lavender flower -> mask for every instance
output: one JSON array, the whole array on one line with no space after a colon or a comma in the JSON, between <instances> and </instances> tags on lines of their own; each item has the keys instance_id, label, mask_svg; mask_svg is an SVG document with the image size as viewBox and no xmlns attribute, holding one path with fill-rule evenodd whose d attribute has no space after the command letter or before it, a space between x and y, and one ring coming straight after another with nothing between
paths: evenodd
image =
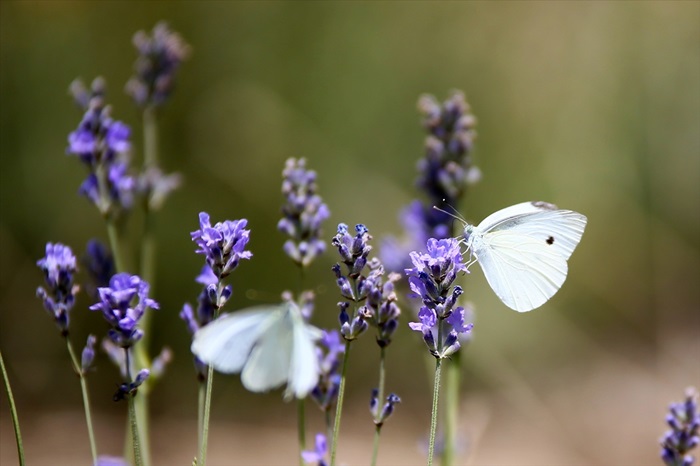
<instances>
[{"instance_id":1,"label":"lavender flower","mask_svg":"<svg viewBox=\"0 0 700 466\"><path fill-rule=\"evenodd\" d=\"M116 272L115 264L110 251L106 246L94 238L88 242L85 253L81 261L85 268L92 284L86 289L93 299L97 299L97 288L108 286L109 280Z\"/></svg>"},{"instance_id":2,"label":"lavender flower","mask_svg":"<svg viewBox=\"0 0 700 466\"><path fill-rule=\"evenodd\" d=\"M172 192L180 187L182 183L182 176L178 173L174 173L167 175L159 168L150 165L140 176L136 184L136 189L146 200L149 210L154 211L160 209L167 198Z\"/></svg>"},{"instance_id":3,"label":"lavender flower","mask_svg":"<svg viewBox=\"0 0 700 466\"><path fill-rule=\"evenodd\" d=\"M367 289L366 312L370 316L369 322L372 326L376 327L378 331L376 341L380 347L385 347L389 345L393 334L398 327L398 318L401 312L397 304L397 297L394 288L394 283L401 279L400 274L390 273L385 281L384 277L385 273L383 265L376 257L369 261L368 266L370 270L367 279L363 284L363 289Z\"/></svg>"},{"instance_id":4,"label":"lavender flower","mask_svg":"<svg viewBox=\"0 0 700 466\"><path fill-rule=\"evenodd\" d=\"M215 224L212 228L209 215L204 212L199 213L200 229L191 233L191 237L198 247L196 253L205 254L207 263L219 280L225 277L233 271L242 259L250 259L252 252L244 250L249 240L250 230L246 230L247 220L243 219L232 221L227 220Z\"/></svg>"},{"instance_id":5,"label":"lavender flower","mask_svg":"<svg viewBox=\"0 0 700 466\"><path fill-rule=\"evenodd\" d=\"M318 466L327 466L328 463L326 462L325 457L328 451L327 444L326 436L322 433L318 433L315 438L315 449L308 451L301 451L302 459L308 464L314 463Z\"/></svg>"},{"instance_id":6,"label":"lavender flower","mask_svg":"<svg viewBox=\"0 0 700 466\"><path fill-rule=\"evenodd\" d=\"M371 238L365 225L359 224L355 226L356 235L352 236L348 231L346 224L340 223L338 227L337 233L332 240L332 245L337 248L342 260L346 267L346 274L342 272L340 264L335 264L332 269L336 277L336 281L342 296L349 301L337 303L340 310L339 317L341 328L340 333L346 341L354 340L367 330L368 326L367 322L372 316L366 306L360 307L352 317L348 312L351 302L358 303L366 299L371 283L367 283L367 277L362 273L368 261L367 257L372 248L368 243Z\"/></svg>"},{"instance_id":7,"label":"lavender flower","mask_svg":"<svg viewBox=\"0 0 700 466\"><path fill-rule=\"evenodd\" d=\"M374 419L375 424L380 428L383 424L393 413L395 405L401 402L401 400L397 395L392 393L386 397L386 401L381 410L379 410L379 390L375 388L372 391L370 402L370 412Z\"/></svg>"},{"instance_id":8,"label":"lavender flower","mask_svg":"<svg viewBox=\"0 0 700 466\"><path fill-rule=\"evenodd\" d=\"M321 339L319 342L321 346L316 348L318 356L320 372L319 381L317 385L310 394L311 397L323 411L328 412L334 406L337 399L341 376L340 371L341 356L345 351L345 347L340 338L339 332L335 330L330 331L324 331Z\"/></svg>"},{"instance_id":9,"label":"lavender flower","mask_svg":"<svg viewBox=\"0 0 700 466\"><path fill-rule=\"evenodd\" d=\"M158 309L158 303L148 297L149 285L138 276L120 272L112 277L108 287L98 288L100 302L90 306L90 310L100 310L104 317L111 326L108 336L117 345L123 348L128 348L142 338L143 332L136 326L148 308Z\"/></svg>"},{"instance_id":10,"label":"lavender flower","mask_svg":"<svg viewBox=\"0 0 700 466\"><path fill-rule=\"evenodd\" d=\"M94 466L129 466L129 464L123 457L119 457L104 455L100 455L95 462Z\"/></svg>"},{"instance_id":11,"label":"lavender flower","mask_svg":"<svg viewBox=\"0 0 700 466\"><path fill-rule=\"evenodd\" d=\"M400 217L405 233L404 238L400 240L393 237L386 238L382 245L382 259L389 270L398 271L411 266L405 262L409 251L421 248L428 238L444 239L453 236L453 217L442 211L432 208L436 206L446 209L456 208L465 191L466 187L475 183L480 179L480 170L473 165L471 155L476 135L474 128L476 121L462 92L454 91L442 105L433 96L427 95L421 96L418 103L419 110L424 115L423 124L428 133L425 142L425 157L418 162L418 173L417 186L427 197L426 202L414 201L402 211Z\"/></svg>"},{"instance_id":12,"label":"lavender flower","mask_svg":"<svg viewBox=\"0 0 700 466\"><path fill-rule=\"evenodd\" d=\"M45 308L54 319L62 334L68 335L69 313L75 302L75 296L79 290L79 286L73 284L73 275L77 270L76 259L69 247L59 243L46 243L46 255L36 263L44 273L45 281L47 288L37 287L37 297L41 298Z\"/></svg>"},{"instance_id":13,"label":"lavender flower","mask_svg":"<svg viewBox=\"0 0 700 466\"><path fill-rule=\"evenodd\" d=\"M321 238L321 223L330 217L330 211L319 195L316 194L316 171L306 169L306 160L290 158L286 162L283 177L282 192L286 199L286 203L282 207L283 218L278 222L278 229L291 238L284 243L284 251L295 263L302 267L307 267L319 255L325 251L326 244Z\"/></svg>"},{"instance_id":14,"label":"lavender flower","mask_svg":"<svg viewBox=\"0 0 700 466\"><path fill-rule=\"evenodd\" d=\"M693 388L686 389L686 399L680 403L672 403L669 409L670 413L666 416L666 421L671 428L664 436L661 440L662 449L661 452L661 458L667 466L691 466L694 461L694 457L687 453L700 443L700 437L697 432L700 426L700 412L698 409L698 392Z\"/></svg>"},{"instance_id":15,"label":"lavender flower","mask_svg":"<svg viewBox=\"0 0 700 466\"><path fill-rule=\"evenodd\" d=\"M96 337L93 335L89 335L87 339L86 345L83 350L81 356L81 370L83 374L86 374L91 367L95 356L95 351L94 347L96 342Z\"/></svg>"},{"instance_id":16,"label":"lavender flower","mask_svg":"<svg viewBox=\"0 0 700 466\"><path fill-rule=\"evenodd\" d=\"M126 379L128 375L127 371L126 362L126 357L124 349L116 345L112 340L105 338L101 339L101 347L112 363L118 368L121 375L123 379Z\"/></svg>"},{"instance_id":17,"label":"lavender flower","mask_svg":"<svg viewBox=\"0 0 700 466\"><path fill-rule=\"evenodd\" d=\"M105 84L103 79L97 78L93 82L90 94L79 80L71 84L71 90L77 103L86 110L78 129L69 134L67 153L75 155L88 167L89 173L87 178L81 186L79 192L93 202L104 215L130 208L133 203L133 192L136 186L135 179L128 174L128 161L127 152L130 148L130 130L128 126L111 118L111 108L104 103Z\"/></svg>"},{"instance_id":18,"label":"lavender flower","mask_svg":"<svg viewBox=\"0 0 700 466\"><path fill-rule=\"evenodd\" d=\"M113 397L113 401L118 401L126 399L129 396L135 396L138 388L140 386L149 378L150 374L150 369L143 369L138 372L134 381L130 382L122 383L118 388Z\"/></svg>"},{"instance_id":19,"label":"lavender flower","mask_svg":"<svg viewBox=\"0 0 700 466\"><path fill-rule=\"evenodd\" d=\"M408 324L412 330L422 332L424 340L432 355L438 358L445 358L455 353L460 347L458 334L466 334L471 331L473 324L465 322L467 316L463 307L455 307L458 297L463 293L460 286L451 287L459 272L466 270L459 247L459 242L455 239L445 239L439 240L432 238L427 242L427 253L412 252L410 256L414 267L406 270L411 290L421 299L423 304L418 314L419 322L412 322Z\"/></svg>"},{"instance_id":20,"label":"lavender flower","mask_svg":"<svg viewBox=\"0 0 700 466\"><path fill-rule=\"evenodd\" d=\"M161 378L165 372L166 367L169 365L173 358L173 354L172 350L168 347L163 347L159 355L154 358L151 364L150 371L150 376L156 379Z\"/></svg>"},{"instance_id":21,"label":"lavender flower","mask_svg":"<svg viewBox=\"0 0 700 466\"><path fill-rule=\"evenodd\" d=\"M181 64L190 55L190 46L182 39L180 35L170 30L166 23L160 21L153 29L151 37L144 31L137 32L133 38L133 43L139 54L134 66L136 74L126 83L126 91L138 106L159 106L165 102L174 88L175 76Z\"/></svg>"}]
</instances>

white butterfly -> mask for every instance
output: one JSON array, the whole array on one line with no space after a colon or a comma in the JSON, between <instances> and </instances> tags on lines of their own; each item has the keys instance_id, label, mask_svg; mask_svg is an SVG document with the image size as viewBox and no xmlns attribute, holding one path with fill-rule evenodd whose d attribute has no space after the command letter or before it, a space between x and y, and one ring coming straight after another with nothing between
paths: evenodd
<instances>
[{"instance_id":1,"label":"white butterfly","mask_svg":"<svg viewBox=\"0 0 700 466\"><path fill-rule=\"evenodd\" d=\"M464 240L469 251L479 263L489 284L499 298L509 307L519 312L526 312L541 306L556 293L565 281L568 269L567 261L580 241L587 222L587 217L574 211L558 209L555 205L543 202L525 202L502 209L488 216L477 227L465 223Z\"/></svg>"},{"instance_id":2,"label":"white butterfly","mask_svg":"<svg viewBox=\"0 0 700 466\"><path fill-rule=\"evenodd\" d=\"M292 395L302 399L316 386L319 376L319 364L314 342L321 337L321 330L306 323L298 306L292 302L285 302L279 305L253 307L224 315L195 332L191 350L201 361L212 366L218 371L225 373L237 373L242 372L241 379L245 388L254 392L263 392L287 383L285 397Z\"/></svg>"}]
</instances>

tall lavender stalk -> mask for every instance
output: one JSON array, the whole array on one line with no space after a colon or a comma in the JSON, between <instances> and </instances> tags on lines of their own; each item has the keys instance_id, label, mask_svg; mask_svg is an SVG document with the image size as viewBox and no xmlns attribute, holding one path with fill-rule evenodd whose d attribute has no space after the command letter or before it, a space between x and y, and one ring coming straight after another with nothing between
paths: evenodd
<instances>
[{"instance_id":1,"label":"tall lavender stalk","mask_svg":"<svg viewBox=\"0 0 700 466\"><path fill-rule=\"evenodd\" d=\"M462 288L453 284L459 272L466 270L461 254L459 241L451 238L438 240L433 238L427 242L427 253L412 252L410 256L414 267L406 270L411 290L420 299L422 304L418 315L419 321L409 323L410 328L421 333L424 341L432 356L436 359L428 461L428 466L432 465L434 452L441 378L441 367L443 359L451 357L457 353L460 347L459 334L468 334L474 325L465 322L465 311L463 307L456 306L457 300L462 293Z\"/></svg>"},{"instance_id":2,"label":"tall lavender stalk","mask_svg":"<svg viewBox=\"0 0 700 466\"><path fill-rule=\"evenodd\" d=\"M283 218L278 221L278 229L289 237L282 248L288 256L299 268L299 281L298 296L301 301L306 296L307 308L313 308L313 293L309 291L304 291L304 280L305 270L326 248L326 244L322 237L321 225L330 215L329 209L317 193L316 172L306 168L306 160L290 158L286 162L283 172L282 193L286 199L282 207ZM298 438L300 454L306 448L305 400L302 398L297 400ZM303 466L303 456L299 455L300 466ZM310 313L304 317L310 318Z\"/></svg>"},{"instance_id":3,"label":"tall lavender stalk","mask_svg":"<svg viewBox=\"0 0 700 466\"><path fill-rule=\"evenodd\" d=\"M18 416L16 407L9 379L2 354L0 350L0 372L2 372L2 376L8 399L12 420L16 443L18 458L20 466L25 466L25 461L23 445Z\"/></svg>"},{"instance_id":4,"label":"tall lavender stalk","mask_svg":"<svg viewBox=\"0 0 700 466\"><path fill-rule=\"evenodd\" d=\"M154 26L151 36L144 31L138 31L133 38L133 44L139 53L133 68L135 73L126 84L126 91L142 111L143 137L143 167L138 180L138 190L142 200L141 205L144 214L142 231L140 237L139 269L141 277L152 284L155 280L155 270L157 243L155 235L155 212L160 209L168 195L181 184L181 178L179 174L166 175L160 168L158 160L158 136L157 109L167 102L173 90L176 74L181 64L189 54L190 48L177 33L171 31L163 21ZM143 395L137 399L136 405L137 415L145 429L144 456L148 464L150 460L148 397L149 386L145 386ZM151 324L150 315L146 315L141 325L146 329L144 341L138 348L135 354L137 367L145 368L151 365L149 350L150 328Z\"/></svg>"},{"instance_id":5,"label":"tall lavender stalk","mask_svg":"<svg viewBox=\"0 0 700 466\"><path fill-rule=\"evenodd\" d=\"M138 325L148 309L159 309L159 304L149 297L149 284L138 276L125 273L118 273L110 279L109 286L98 288L99 301L89 308L94 311L100 311L110 327L108 335L110 342L123 350L125 379L118 389L114 396L115 401L127 399L128 404L130 428L132 436L133 457L136 465L141 466L144 462L141 439L144 432L143 427L139 425L134 400L137 395L138 388L147 380L150 374L150 370L145 368L140 369L134 377L133 347L143 338L144 332Z\"/></svg>"},{"instance_id":6,"label":"tall lavender stalk","mask_svg":"<svg viewBox=\"0 0 700 466\"><path fill-rule=\"evenodd\" d=\"M97 450L92 420L86 376L94 358L95 337L90 335L83 351L81 361L77 358L71 342L69 329L70 313L75 303L75 297L79 290L79 286L74 283L74 275L77 270L77 260L69 247L59 243L47 243L45 256L37 262L38 267L43 271L44 275L46 288L40 286L37 290L37 295L43 302L45 309L53 319L65 341L74 372L79 376L88 433L93 463L97 461Z\"/></svg>"},{"instance_id":7,"label":"tall lavender stalk","mask_svg":"<svg viewBox=\"0 0 700 466\"><path fill-rule=\"evenodd\" d=\"M472 155L476 133L476 118L471 114L470 107L461 91L453 91L442 104L432 94L419 97L418 108L423 117L423 126L427 133L424 144L426 154L418 163L418 175L416 184L425 200L415 200L402 210L401 217L405 232L403 239L387 238L382 245L382 259L389 270L400 271L411 267L408 252L422 249L429 238L443 239L457 236L461 233L454 227L454 219L448 212L460 208L468 187L478 182L481 176L480 170L473 163ZM444 427L444 447L442 451L442 465L451 465L454 459L461 371L461 359L458 352L447 366L447 380L445 394L447 403Z\"/></svg>"},{"instance_id":8,"label":"tall lavender stalk","mask_svg":"<svg viewBox=\"0 0 700 466\"><path fill-rule=\"evenodd\" d=\"M206 263L216 280L206 286L207 296L214 309L214 318L218 317L221 309L232 296L232 285L226 285L223 280L236 269L242 259L250 259L253 254L245 249L249 240L250 230L246 229L247 219L219 222L214 225L210 224L210 216L205 212L200 212L199 217L200 229L191 233L192 241L196 243L197 247L196 253L204 255ZM210 364L207 371L206 390L201 424L202 428L197 466L205 466L206 460L210 412L214 370Z\"/></svg>"}]
</instances>

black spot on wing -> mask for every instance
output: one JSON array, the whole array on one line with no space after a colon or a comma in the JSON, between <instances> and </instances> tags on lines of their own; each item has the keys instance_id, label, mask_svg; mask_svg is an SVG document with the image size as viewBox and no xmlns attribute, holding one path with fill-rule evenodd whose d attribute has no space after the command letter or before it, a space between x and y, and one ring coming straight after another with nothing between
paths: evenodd
<instances>
[{"instance_id":1,"label":"black spot on wing","mask_svg":"<svg viewBox=\"0 0 700 466\"><path fill-rule=\"evenodd\" d=\"M554 238L553 236L549 236L546 240L546 242L549 246L550 245L554 244Z\"/></svg>"}]
</instances>

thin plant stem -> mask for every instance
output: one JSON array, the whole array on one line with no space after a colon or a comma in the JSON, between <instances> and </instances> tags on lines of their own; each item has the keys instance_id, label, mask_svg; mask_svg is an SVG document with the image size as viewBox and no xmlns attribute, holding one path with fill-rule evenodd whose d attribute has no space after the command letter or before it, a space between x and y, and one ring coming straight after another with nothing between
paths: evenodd
<instances>
[{"instance_id":1,"label":"thin plant stem","mask_svg":"<svg viewBox=\"0 0 700 466\"><path fill-rule=\"evenodd\" d=\"M93 463L96 464L97 460L97 450L92 421L90 404L86 378L79 363L68 337L65 338L68 351L72 362L73 368L77 375L79 376L82 394L87 427Z\"/></svg>"},{"instance_id":2,"label":"thin plant stem","mask_svg":"<svg viewBox=\"0 0 700 466\"><path fill-rule=\"evenodd\" d=\"M202 443L202 435L203 421L204 405L206 394L206 381L202 380L199 384L198 395L198 421L197 425L198 435L198 443L197 452L201 451Z\"/></svg>"},{"instance_id":3,"label":"thin plant stem","mask_svg":"<svg viewBox=\"0 0 700 466\"><path fill-rule=\"evenodd\" d=\"M128 394L128 404L130 428L132 436L133 457L136 466L143 466L143 461L141 451L141 447L139 427L137 423L136 410L134 401L136 394ZM130 366L129 348L124 348L125 354L125 364L127 375L127 379L128 383L133 382Z\"/></svg>"},{"instance_id":4,"label":"thin plant stem","mask_svg":"<svg viewBox=\"0 0 700 466\"><path fill-rule=\"evenodd\" d=\"M378 454L379 443L381 430L382 425L376 425L375 427L375 431L373 443L373 448L371 464L373 466L375 466Z\"/></svg>"},{"instance_id":5,"label":"thin plant stem","mask_svg":"<svg viewBox=\"0 0 700 466\"><path fill-rule=\"evenodd\" d=\"M199 457L197 460L197 466L205 466L208 440L208 435L210 418L211 398L214 375L214 368L210 365L208 369L206 381L206 392L204 402L204 409L201 433L201 443L199 453ZM224 290L224 285L220 278L217 286L216 301L218 304L223 288ZM217 303L214 315L214 320L219 317L220 309Z\"/></svg>"},{"instance_id":6,"label":"thin plant stem","mask_svg":"<svg viewBox=\"0 0 700 466\"><path fill-rule=\"evenodd\" d=\"M381 403L383 403L385 386L385 347L381 347L380 350L379 377L379 383L377 399L379 404L379 408L376 414L377 416L381 416ZM381 425L377 424L375 429L374 442L371 465L374 466L377 459L381 429ZM375 422L379 420L376 417Z\"/></svg>"},{"instance_id":7,"label":"thin plant stem","mask_svg":"<svg viewBox=\"0 0 700 466\"><path fill-rule=\"evenodd\" d=\"M306 442L305 435L305 401L303 398L297 400L297 410L298 432L298 438L300 451L299 458L299 462L300 466L304 466L304 461L301 455L301 451L305 449Z\"/></svg>"},{"instance_id":8,"label":"thin plant stem","mask_svg":"<svg viewBox=\"0 0 700 466\"><path fill-rule=\"evenodd\" d=\"M445 403L444 416L444 431L445 435L444 440L444 448L441 457L441 466L451 466L454 462L456 451L457 423L459 408L459 398L461 371L461 352L457 351L452 357L446 367L446 376L444 392Z\"/></svg>"},{"instance_id":9,"label":"thin plant stem","mask_svg":"<svg viewBox=\"0 0 700 466\"><path fill-rule=\"evenodd\" d=\"M436 363L433 398L431 421L430 436L429 445L428 460L427 462L428 466L432 466L434 453L436 429L437 423L438 406L440 386L441 368L441 359L437 357Z\"/></svg>"},{"instance_id":10,"label":"thin plant stem","mask_svg":"<svg viewBox=\"0 0 700 466\"><path fill-rule=\"evenodd\" d=\"M305 399L297 399L297 422L299 449L299 465L304 466L305 463L300 453L306 449L306 434L305 411ZM296 298L300 300L303 292L305 269L303 265L300 266L299 283L299 289Z\"/></svg>"},{"instance_id":11,"label":"thin plant stem","mask_svg":"<svg viewBox=\"0 0 700 466\"><path fill-rule=\"evenodd\" d=\"M206 458L208 437L210 414L211 397L214 372L213 366L209 365L206 384L206 391L204 407L204 414L202 424L202 431L201 435L202 439L200 448L199 457L197 463L198 466L205 466L206 462Z\"/></svg>"},{"instance_id":12,"label":"thin plant stem","mask_svg":"<svg viewBox=\"0 0 700 466\"><path fill-rule=\"evenodd\" d=\"M143 228L141 239L140 270L141 277L151 285L151 291L153 290L155 274L156 254L155 227L154 214L150 207L149 199L145 198L143 204L144 219ZM149 168L154 168L158 166L158 128L155 108L152 106L148 106L144 109L143 116L144 156L143 171L146 172ZM143 346L148 348L148 342L151 334L148 331L151 319L151 315L148 313L142 318L142 327L144 330Z\"/></svg>"},{"instance_id":13,"label":"thin plant stem","mask_svg":"<svg viewBox=\"0 0 700 466\"><path fill-rule=\"evenodd\" d=\"M129 414L130 425L132 434L132 440L134 461L136 466L143 466L143 464L139 439L138 428L136 421L136 414L134 400L135 396L128 396Z\"/></svg>"},{"instance_id":14,"label":"thin plant stem","mask_svg":"<svg viewBox=\"0 0 700 466\"><path fill-rule=\"evenodd\" d=\"M331 447L331 466L335 466L335 460L337 448L337 442L339 433L342 408L344 396L346 378L346 374L350 349L350 341L346 341L343 361L343 365L337 401L336 411L333 430L333 437Z\"/></svg>"},{"instance_id":15,"label":"thin plant stem","mask_svg":"<svg viewBox=\"0 0 700 466\"><path fill-rule=\"evenodd\" d=\"M11 414L15 436L18 456L20 466L25 466L25 462L24 453L17 411L8 376L4 363L1 350L0 352L0 367L10 407Z\"/></svg>"}]
</instances>

